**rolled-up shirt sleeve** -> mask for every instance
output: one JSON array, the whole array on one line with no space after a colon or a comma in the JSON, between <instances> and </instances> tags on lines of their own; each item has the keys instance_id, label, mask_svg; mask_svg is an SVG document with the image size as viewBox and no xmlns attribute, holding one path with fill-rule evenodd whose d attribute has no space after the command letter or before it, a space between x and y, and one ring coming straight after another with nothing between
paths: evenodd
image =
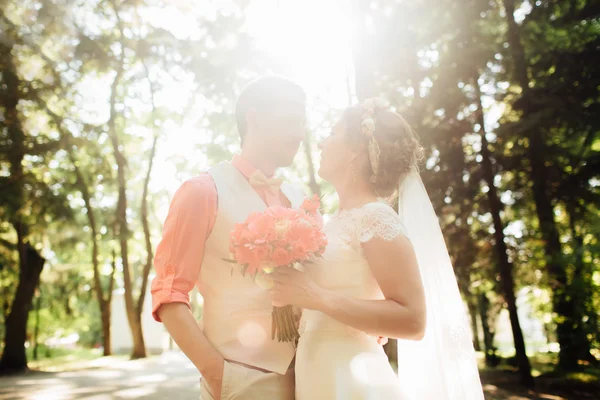
<instances>
[{"instance_id":1,"label":"rolled-up shirt sleeve","mask_svg":"<svg viewBox=\"0 0 600 400\"><path fill-rule=\"evenodd\" d=\"M217 194L213 179L210 175L204 174L186 181L178 190L172 200L167 217L164 223L162 238L156 250L154 261L156 275L151 284L152 304L152 315L155 320L161 322L157 312L161 305L168 303L180 302L190 307L189 293L193 288L199 276L205 247L205 242L214 226L217 210Z\"/></svg>"}]
</instances>

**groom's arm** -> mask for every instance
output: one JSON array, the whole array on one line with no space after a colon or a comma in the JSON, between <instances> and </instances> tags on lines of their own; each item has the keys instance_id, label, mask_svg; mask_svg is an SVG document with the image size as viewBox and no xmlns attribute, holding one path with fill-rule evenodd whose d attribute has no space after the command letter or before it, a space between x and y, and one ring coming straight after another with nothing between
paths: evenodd
<instances>
[{"instance_id":1,"label":"groom's arm","mask_svg":"<svg viewBox=\"0 0 600 400\"><path fill-rule=\"evenodd\" d=\"M212 389L214 386L213 382L217 381L221 381L223 372L224 360L220 353L215 349L205 336L189 309L184 303L168 303L162 305L158 310L158 314L173 339L184 353L196 367L203 377L209 381Z\"/></svg>"},{"instance_id":2,"label":"groom's arm","mask_svg":"<svg viewBox=\"0 0 600 400\"><path fill-rule=\"evenodd\" d=\"M171 203L169 211L163 227L163 236L157 248L154 263L157 276L152 283L153 318L163 323L180 348L212 386L219 385L222 376L223 358L204 335L191 312L189 293L193 288L199 275L204 251L204 245L213 227L217 209L217 195L213 179L207 174L186 181L176 193Z\"/></svg>"}]
</instances>

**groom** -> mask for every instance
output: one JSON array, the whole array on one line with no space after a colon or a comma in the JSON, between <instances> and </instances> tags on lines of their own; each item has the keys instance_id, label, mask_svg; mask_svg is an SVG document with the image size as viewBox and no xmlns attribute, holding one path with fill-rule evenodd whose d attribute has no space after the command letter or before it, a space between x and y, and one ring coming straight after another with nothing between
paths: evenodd
<instances>
[{"instance_id":1,"label":"groom","mask_svg":"<svg viewBox=\"0 0 600 400\"><path fill-rule=\"evenodd\" d=\"M177 344L202 374L200 399L294 399L293 350L293 344L271 340L271 302L269 293L259 288L248 276L244 277L222 258L229 258L229 233L236 223L244 221L250 213L263 211L268 206L299 207L304 198L302 191L284 184L273 176L277 168L290 166L305 134L306 98L301 87L283 78L270 76L258 79L244 89L236 104L236 121L242 144L241 154L184 183L174 195L163 229L163 237L157 249L155 259L156 277L152 283L153 316L158 321L162 321ZM189 293L196 285L204 298L203 327L199 327L190 310Z\"/></svg>"}]
</instances>

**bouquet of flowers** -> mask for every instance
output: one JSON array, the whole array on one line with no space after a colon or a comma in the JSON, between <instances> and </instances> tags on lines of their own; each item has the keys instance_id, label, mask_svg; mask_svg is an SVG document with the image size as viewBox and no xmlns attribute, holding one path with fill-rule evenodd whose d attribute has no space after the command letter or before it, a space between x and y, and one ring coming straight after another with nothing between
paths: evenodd
<instances>
[{"instance_id":1,"label":"bouquet of flowers","mask_svg":"<svg viewBox=\"0 0 600 400\"><path fill-rule=\"evenodd\" d=\"M312 198L307 198L299 209L293 209L282 207L268 207L264 212L251 214L245 222L236 225L230 236L230 252L233 258L227 261L238 264L242 266L242 274L250 274L255 278L259 277L262 282L268 281L268 275L277 268L292 267L296 264L314 260L322 255L327 244L326 237L322 230L322 220L318 210L321 205L317 195ZM277 337L279 341L294 342L299 338L292 306L281 307L274 306L272 314L272 339Z\"/></svg>"}]
</instances>

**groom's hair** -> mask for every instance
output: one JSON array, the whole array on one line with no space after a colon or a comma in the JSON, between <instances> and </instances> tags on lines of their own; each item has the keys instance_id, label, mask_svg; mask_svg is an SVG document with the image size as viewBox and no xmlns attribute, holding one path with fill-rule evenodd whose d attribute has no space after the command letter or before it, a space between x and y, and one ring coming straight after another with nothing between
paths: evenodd
<instances>
[{"instance_id":1,"label":"groom's hair","mask_svg":"<svg viewBox=\"0 0 600 400\"><path fill-rule=\"evenodd\" d=\"M304 106L306 101L306 95L303 89L296 83L286 78L273 75L269 75L257 79L253 81L244 88L237 101L235 112L238 131L242 142L247 132L247 113L250 109L263 110L269 110L284 102L298 103Z\"/></svg>"}]
</instances>

